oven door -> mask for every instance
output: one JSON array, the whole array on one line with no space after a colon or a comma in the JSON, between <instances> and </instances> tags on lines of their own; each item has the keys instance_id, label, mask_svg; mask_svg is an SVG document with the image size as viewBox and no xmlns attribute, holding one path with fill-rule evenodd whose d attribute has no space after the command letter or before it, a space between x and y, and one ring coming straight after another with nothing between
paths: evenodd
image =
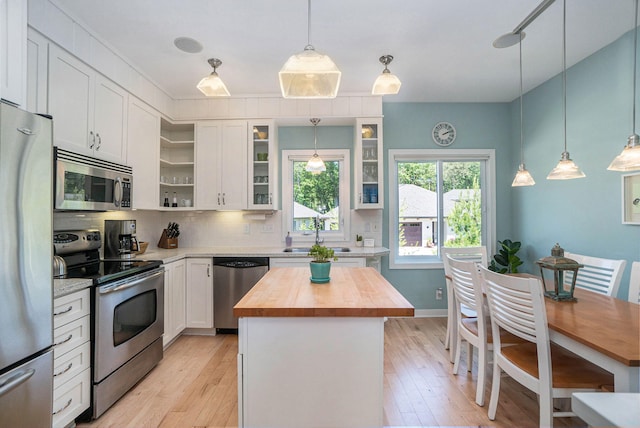
<instances>
[{"instance_id":1,"label":"oven door","mask_svg":"<svg viewBox=\"0 0 640 428\"><path fill-rule=\"evenodd\" d=\"M160 268L98 287L95 291L94 360L94 382L98 383L157 339L162 336L164 328L164 268Z\"/></svg>"}]
</instances>

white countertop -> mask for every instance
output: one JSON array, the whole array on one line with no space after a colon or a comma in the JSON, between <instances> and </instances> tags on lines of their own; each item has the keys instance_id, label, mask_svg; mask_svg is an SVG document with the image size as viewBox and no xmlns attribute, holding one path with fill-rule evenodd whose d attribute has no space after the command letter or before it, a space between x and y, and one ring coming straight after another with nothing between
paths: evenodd
<instances>
[{"instance_id":1,"label":"white countertop","mask_svg":"<svg viewBox=\"0 0 640 428\"><path fill-rule=\"evenodd\" d=\"M640 393L615 393L595 392L593 393L576 393L572 394L572 411L591 426L640 427Z\"/></svg>"},{"instance_id":2,"label":"white countertop","mask_svg":"<svg viewBox=\"0 0 640 428\"><path fill-rule=\"evenodd\" d=\"M284 247L203 247L199 248L183 248L173 249L149 248L144 254L136 256L138 259L155 260L160 260L164 263L168 263L189 257L274 257L297 258L310 258L306 252L284 252ZM337 258L348 258L375 257L387 255L390 249L383 247L348 247L351 251L336 253ZM325 244L329 247L341 247L341 245L335 245Z\"/></svg>"},{"instance_id":3,"label":"white countertop","mask_svg":"<svg viewBox=\"0 0 640 428\"><path fill-rule=\"evenodd\" d=\"M152 260L161 260L164 264L190 257L273 257L296 258L309 258L306 252L284 252L284 247L203 247L201 248L183 248L173 249L151 248L143 254L136 257L137 259ZM54 298L60 297L91 286L92 281L87 279L54 279ZM348 247L351 251L335 254L340 258L378 257L389 254L389 249L382 247ZM339 245L326 245L330 247L342 247Z\"/></svg>"}]
</instances>

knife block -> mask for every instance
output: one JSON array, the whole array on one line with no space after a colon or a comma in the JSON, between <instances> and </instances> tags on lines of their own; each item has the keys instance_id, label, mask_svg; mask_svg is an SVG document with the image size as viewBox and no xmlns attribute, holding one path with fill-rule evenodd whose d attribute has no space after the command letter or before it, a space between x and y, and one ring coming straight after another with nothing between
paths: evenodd
<instances>
[{"instance_id":1,"label":"knife block","mask_svg":"<svg viewBox=\"0 0 640 428\"><path fill-rule=\"evenodd\" d=\"M168 238L167 231L165 228L162 233L161 237L158 243L158 247L160 248L171 249L177 249L178 247L178 238Z\"/></svg>"}]
</instances>

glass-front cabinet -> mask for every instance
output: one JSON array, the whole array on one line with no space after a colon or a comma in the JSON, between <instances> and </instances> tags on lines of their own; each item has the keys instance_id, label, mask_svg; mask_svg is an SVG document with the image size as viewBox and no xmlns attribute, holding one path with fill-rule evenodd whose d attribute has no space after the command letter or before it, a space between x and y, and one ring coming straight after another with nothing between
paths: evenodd
<instances>
[{"instance_id":1,"label":"glass-front cabinet","mask_svg":"<svg viewBox=\"0 0 640 428\"><path fill-rule=\"evenodd\" d=\"M355 129L355 157L354 161L355 169L355 196L355 209L380 209L384 208L383 194L383 153L382 118L372 118L370 119L357 119Z\"/></svg>"},{"instance_id":2,"label":"glass-front cabinet","mask_svg":"<svg viewBox=\"0 0 640 428\"><path fill-rule=\"evenodd\" d=\"M248 174L249 191L248 194L248 209L265 210L272 210L277 208L277 192L275 191L277 184L277 156L275 128L273 121L248 121L248 134L249 138L248 147L248 157L249 161Z\"/></svg>"},{"instance_id":3,"label":"glass-front cabinet","mask_svg":"<svg viewBox=\"0 0 640 428\"><path fill-rule=\"evenodd\" d=\"M161 122L160 139L160 173L159 194L160 210L188 210L193 209L194 204L194 123L172 123L163 118Z\"/></svg>"}]
</instances>

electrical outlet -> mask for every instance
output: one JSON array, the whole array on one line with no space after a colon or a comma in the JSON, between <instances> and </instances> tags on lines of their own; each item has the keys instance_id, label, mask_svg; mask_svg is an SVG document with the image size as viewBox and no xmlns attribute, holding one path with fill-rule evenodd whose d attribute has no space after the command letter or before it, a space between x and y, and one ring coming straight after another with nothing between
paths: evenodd
<instances>
[{"instance_id":1,"label":"electrical outlet","mask_svg":"<svg viewBox=\"0 0 640 428\"><path fill-rule=\"evenodd\" d=\"M250 223L245 223L244 226L244 234L250 234Z\"/></svg>"},{"instance_id":2,"label":"electrical outlet","mask_svg":"<svg viewBox=\"0 0 640 428\"><path fill-rule=\"evenodd\" d=\"M441 288L437 288L436 291L436 300L442 300L443 298L443 289Z\"/></svg>"},{"instance_id":3,"label":"electrical outlet","mask_svg":"<svg viewBox=\"0 0 640 428\"><path fill-rule=\"evenodd\" d=\"M371 224L368 222L366 222L364 226L364 232L370 232L371 230Z\"/></svg>"},{"instance_id":4,"label":"electrical outlet","mask_svg":"<svg viewBox=\"0 0 640 428\"><path fill-rule=\"evenodd\" d=\"M274 228L273 224L265 223L267 224L263 224L262 231L264 233L272 233L274 232Z\"/></svg>"}]
</instances>

